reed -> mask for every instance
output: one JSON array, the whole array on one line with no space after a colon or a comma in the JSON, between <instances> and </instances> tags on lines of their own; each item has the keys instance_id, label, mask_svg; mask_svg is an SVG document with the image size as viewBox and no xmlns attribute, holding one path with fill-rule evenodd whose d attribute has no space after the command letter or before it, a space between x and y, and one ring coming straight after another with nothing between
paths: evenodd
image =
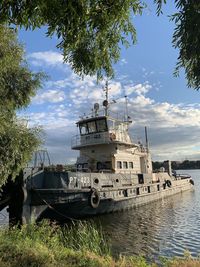
<instances>
[{"instance_id":1,"label":"reed","mask_svg":"<svg viewBox=\"0 0 200 267\"><path fill-rule=\"evenodd\" d=\"M31 224L24 226L20 229L16 228L10 229L6 228L0 230L0 267L65 267L153 267L157 266L156 263L147 263L145 259L141 257L120 257L117 259L111 258L109 246L101 230L96 228L93 224L84 222L76 223L69 226L61 227L50 224L46 221L39 225ZM195 267L200 266L200 259L194 259L187 254L184 258L177 258L163 261L159 266L174 267Z\"/></svg>"},{"instance_id":2,"label":"reed","mask_svg":"<svg viewBox=\"0 0 200 267\"><path fill-rule=\"evenodd\" d=\"M0 267L18 267L16 266L25 267L34 267L73 266L109 266L113 260L110 256L110 252L108 244L107 244L101 231L90 224L85 222L75 223L70 226L60 227L56 225L51 225L46 221L45 221L38 225L34 224L25 225L21 229L15 228L10 229L6 228L0 230Z\"/></svg>"},{"instance_id":3,"label":"reed","mask_svg":"<svg viewBox=\"0 0 200 267\"><path fill-rule=\"evenodd\" d=\"M71 225L67 225L61 228L61 240L62 244L67 247L72 249L81 251L81 250L94 252L95 253L99 255L110 255L110 248L109 243L104 234L100 226L98 228L93 226L95 225L89 222L76 222Z\"/></svg>"}]
</instances>

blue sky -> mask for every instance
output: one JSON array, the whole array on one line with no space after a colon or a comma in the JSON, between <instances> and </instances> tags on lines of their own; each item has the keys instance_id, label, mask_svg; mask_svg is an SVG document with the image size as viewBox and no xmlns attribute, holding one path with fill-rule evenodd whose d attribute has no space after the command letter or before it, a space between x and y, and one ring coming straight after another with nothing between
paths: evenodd
<instances>
[{"instance_id":1,"label":"blue sky","mask_svg":"<svg viewBox=\"0 0 200 267\"><path fill-rule=\"evenodd\" d=\"M149 5L142 16L134 17L133 21L137 31L137 43L128 49L122 48L120 61L114 66L115 72L115 78L109 82L111 99L117 99L118 105L112 107L119 112L123 112L124 95L128 95L129 112L134 122L130 129L133 138L137 141L144 138L144 126L148 126L150 144L154 160L169 159L173 160L200 159L200 140L199 136L200 124L200 93L187 87L183 70L179 78L173 77L173 72L179 52L173 48L171 43L174 25L167 17L175 11L171 3L164 7L164 14L157 18L155 14L155 6ZM51 39L45 36L46 28L33 31L19 30L19 40L24 43L28 62L33 71L44 71L49 75L49 79L44 83L43 87L33 99L29 108L19 113L28 118L30 125L41 125L45 133L45 140L44 147L48 149L52 161L56 163L74 163L78 152L71 151L71 137L77 133L75 123L83 113L89 113L95 101L101 103L104 98L102 87L104 83L96 84L96 77L85 77L83 81L75 75L68 64L63 64L61 52L56 47L57 41L55 37Z\"/></svg>"}]
</instances>

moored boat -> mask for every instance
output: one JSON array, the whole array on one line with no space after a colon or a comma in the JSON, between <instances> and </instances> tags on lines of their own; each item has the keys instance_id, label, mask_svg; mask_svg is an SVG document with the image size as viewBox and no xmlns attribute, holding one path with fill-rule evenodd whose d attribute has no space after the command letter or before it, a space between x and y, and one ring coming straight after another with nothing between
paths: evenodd
<instances>
[{"instance_id":1,"label":"moored boat","mask_svg":"<svg viewBox=\"0 0 200 267\"><path fill-rule=\"evenodd\" d=\"M108 85L105 89L106 94L106 98L103 102L103 108L101 111L98 103L95 103L92 115L82 117L77 123L79 130L79 134L72 138L72 149L81 151L76 162L75 171L64 171L61 165L54 167L45 167L44 164L34 168L28 168L23 172L24 183L23 192L25 192L23 201L22 216L26 221L35 220L46 218L61 220L72 218L79 218L123 210L144 204L188 190L192 190L194 186L192 178L188 175L178 175L171 170L170 161L157 172L153 172L151 156L148 143L146 128L146 145L133 141L129 133L129 127L132 122L128 114L122 119L112 114L109 108L108 91Z\"/></svg>"}]
</instances>

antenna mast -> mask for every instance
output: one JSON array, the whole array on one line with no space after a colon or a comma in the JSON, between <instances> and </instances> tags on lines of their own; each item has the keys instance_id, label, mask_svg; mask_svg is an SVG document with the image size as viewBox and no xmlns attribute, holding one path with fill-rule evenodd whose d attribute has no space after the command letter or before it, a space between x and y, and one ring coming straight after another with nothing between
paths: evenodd
<instances>
[{"instance_id":1,"label":"antenna mast","mask_svg":"<svg viewBox=\"0 0 200 267\"><path fill-rule=\"evenodd\" d=\"M109 91L108 85L108 81L106 81L105 87L104 92L105 90L105 95L106 99L103 101L103 105L105 108L105 116L108 116L108 89Z\"/></svg>"},{"instance_id":2,"label":"antenna mast","mask_svg":"<svg viewBox=\"0 0 200 267\"><path fill-rule=\"evenodd\" d=\"M149 153L149 146L148 137L147 128L145 125L145 139L146 143L147 153Z\"/></svg>"},{"instance_id":3,"label":"antenna mast","mask_svg":"<svg viewBox=\"0 0 200 267\"><path fill-rule=\"evenodd\" d=\"M125 102L126 110L126 114L125 121L129 122L128 121L128 102L127 95L123 96L125 97Z\"/></svg>"},{"instance_id":4,"label":"antenna mast","mask_svg":"<svg viewBox=\"0 0 200 267\"><path fill-rule=\"evenodd\" d=\"M106 101L108 102L108 81L106 81L105 90Z\"/></svg>"}]
</instances>

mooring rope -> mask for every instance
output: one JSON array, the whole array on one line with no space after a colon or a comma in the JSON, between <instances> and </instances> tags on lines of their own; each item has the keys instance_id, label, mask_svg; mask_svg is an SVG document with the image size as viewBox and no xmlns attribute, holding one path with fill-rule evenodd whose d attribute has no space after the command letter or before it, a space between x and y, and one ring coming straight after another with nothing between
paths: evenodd
<instances>
[{"instance_id":1,"label":"mooring rope","mask_svg":"<svg viewBox=\"0 0 200 267\"><path fill-rule=\"evenodd\" d=\"M60 212L53 207L52 206L52 205L48 203L45 199L43 199L39 193L40 192L35 191L43 202L52 210L58 214L59 215L63 217L72 221L80 221L78 219L74 219L74 218L67 216L64 214Z\"/></svg>"}]
</instances>

